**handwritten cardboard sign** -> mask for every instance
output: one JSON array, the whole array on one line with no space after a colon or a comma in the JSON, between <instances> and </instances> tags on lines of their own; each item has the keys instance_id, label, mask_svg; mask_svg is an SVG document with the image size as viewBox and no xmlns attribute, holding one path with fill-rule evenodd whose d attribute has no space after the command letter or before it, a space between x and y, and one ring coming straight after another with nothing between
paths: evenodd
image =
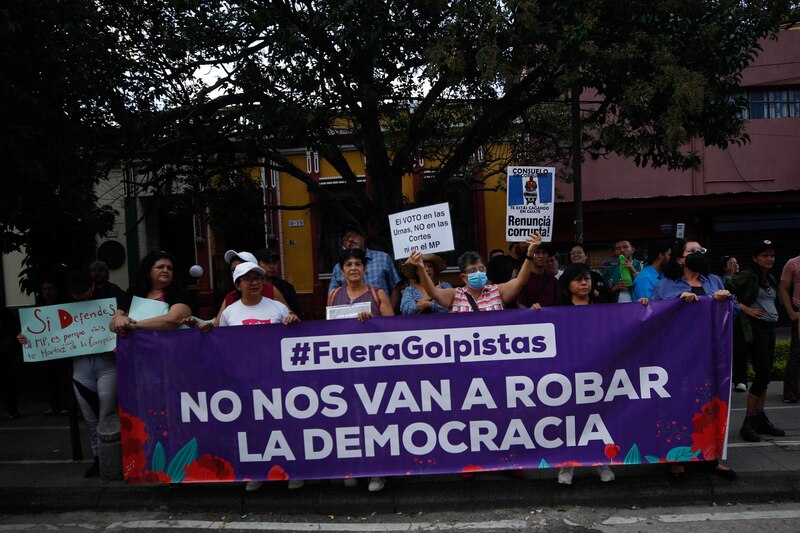
<instances>
[{"instance_id":1,"label":"handwritten cardboard sign","mask_svg":"<svg viewBox=\"0 0 800 533\"><path fill-rule=\"evenodd\" d=\"M116 298L109 298L99 300L21 309L20 314L22 332L29 340L23 347L23 357L25 362L36 362L106 352L115 349L117 336L109 330L110 321L117 309Z\"/></svg>"},{"instance_id":2,"label":"handwritten cardboard sign","mask_svg":"<svg viewBox=\"0 0 800 533\"><path fill-rule=\"evenodd\" d=\"M454 245L452 225L450 218L449 206L447 202L388 215L390 224L395 260L409 257L412 251L417 250L423 253L433 253L454 250Z\"/></svg>"},{"instance_id":3,"label":"handwritten cardboard sign","mask_svg":"<svg viewBox=\"0 0 800 533\"><path fill-rule=\"evenodd\" d=\"M506 224L506 241L511 242L523 242L530 233L538 232L544 242L552 242L555 201L555 167L549 167L509 166L507 170L507 201Z\"/></svg>"}]
</instances>

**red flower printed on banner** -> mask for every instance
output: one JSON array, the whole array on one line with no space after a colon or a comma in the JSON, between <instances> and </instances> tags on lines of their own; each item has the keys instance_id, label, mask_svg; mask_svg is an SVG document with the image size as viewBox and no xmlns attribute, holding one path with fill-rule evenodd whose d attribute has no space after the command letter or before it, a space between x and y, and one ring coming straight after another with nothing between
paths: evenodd
<instances>
[{"instance_id":1,"label":"red flower printed on banner","mask_svg":"<svg viewBox=\"0 0 800 533\"><path fill-rule=\"evenodd\" d=\"M121 432L121 443L123 463L123 471L125 480L129 482L136 482L141 481L142 476L147 464L147 461L144 449L144 443L150 438L145 429L145 424L141 419L134 415L127 413L120 407L119 412Z\"/></svg>"},{"instance_id":2,"label":"red flower printed on banner","mask_svg":"<svg viewBox=\"0 0 800 533\"><path fill-rule=\"evenodd\" d=\"M171 483L172 479L165 473L160 471L146 470L138 481L149 483Z\"/></svg>"},{"instance_id":3,"label":"red flower printed on banner","mask_svg":"<svg viewBox=\"0 0 800 533\"><path fill-rule=\"evenodd\" d=\"M284 468L278 465L275 465L270 468L267 475L267 479L270 481L284 481L289 480L289 475L284 469Z\"/></svg>"},{"instance_id":4,"label":"red flower printed on banner","mask_svg":"<svg viewBox=\"0 0 800 533\"><path fill-rule=\"evenodd\" d=\"M704 460L713 460L721 457L724 444L728 411L727 403L714 396L711 401L703 406L700 413L695 414L692 421L694 431L691 435L692 442L691 451L701 451Z\"/></svg>"},{"instance_id":5,"label":"red flower printed on banner","mask_svg":"<svg viewBox=\"0 0 800 533\"><path fill-rule=\"evenodd\" d=\"M481 472L485 469L479 465L468 464L461 470L462 474L462 478L466 480L473 479L477 472Z\"/></svg>"},{"instance_id":6,"label":"red flower printed on banner","mask_svg":"<svg viewBox=\"0 0 800 533\"><path fill-rule=\"evenodd\" d=\"M566 462L559 463L554 466L558 468L573 467L578 467L582 466L582 463L577 461L564 461Z\"/></svg>"},{"instance_id":7,"label":"red flower printed on banner","mask_svg":"<svg viewBox=\"0 0 800 533\"><path fill-rule=\"evenodd\" d=\"M236 479L232 465L224 459L219 457L206 454L192 462L192 463L183 468L186 475L183 482L200 481L232 481Z\"/></svg>"},{"instance_id":8,"label":"red flower printed on banner","mask_svg":"<svg viewBox=\"0 0 800 533\"><path fill-rule=\"evenodd\" d=\"M604 453L607 458L612 461L618 455L620 451L620 447L614 443L605 445Z\"/></svg>"}]
</instances>

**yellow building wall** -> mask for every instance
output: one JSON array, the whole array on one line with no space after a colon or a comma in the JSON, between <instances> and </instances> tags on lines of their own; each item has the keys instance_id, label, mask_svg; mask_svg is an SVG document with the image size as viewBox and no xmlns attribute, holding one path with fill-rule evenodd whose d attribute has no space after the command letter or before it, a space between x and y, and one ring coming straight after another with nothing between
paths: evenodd
<instances>
[{"instance_id":1,"label":"yellow building wall","mask_svg":"<svg viewBox=\"0 0 800 533\"><path fill-rule=\"evenodd\" d=\"M280 231L279 235L283 265L283 277L293 285L298 293L303 294L313 293L314 284L314 268L312 252L313 243L311 209L307 208L302 210L280 210ZM279 178L280 188L280 204L289 206L296 205L306 205L310 203L310 197L305 184L290 175L281 173ZM293 164L301 168L305 167L305 153L289 156Z\"/></svg>"}]
</instances>

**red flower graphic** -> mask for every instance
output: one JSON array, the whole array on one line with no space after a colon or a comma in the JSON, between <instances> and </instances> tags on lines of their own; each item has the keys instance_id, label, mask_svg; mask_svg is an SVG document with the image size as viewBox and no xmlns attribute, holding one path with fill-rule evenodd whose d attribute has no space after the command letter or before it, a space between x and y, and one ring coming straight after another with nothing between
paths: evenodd
<instances>
[{"instance_id":1,"label":"red flower graphic","mask_svg":"<svg viewBox=\"0 0 800 533\"><path fill-rule=\"evenodd\" d=\"M715 397L703 406L700 413L695 414L692 421L694 431L691 435L692 441L692 451L701 451L704 460L713 460L721 457L724 444L728 412L727 403Z\"/></svg>"},{"instance_id":2,"label":"red flower graphic","mask_svg":"<svg viewBox=\"0 0 800 533\"><path fill-rule=\"evenodd\" d=\"M480 472L484 470L482 466L469 464L461 469L462 475L462 479L468 480L474 478L477 472Z\"/></svg>"},{"instance_id":3,"label":"red flower graphic","mask_svg":"<svg viewBox=\"0 0 800 533\"><path fill-rule=\"evenodd\" d=\"M270 481L284 481L289 479L289 475L280 465L275 465L270 468L267 475L267 479Z\"/></svg>"},{"instance_id":4,"label":"red flower graphic","mask_svg":"<svg viewBox=\"0 0 800 533\"><path fill-rule=\"evenodd\" d=\"M619 454L620 448L617 444L606 444L604 451L605 456L610 460L612 460Z\"/></svg>"},{"instance_id":5,"label":"red flower graphic","mask_svg":"<svg viewBox=\"0 0 800 533\"><path fill-rule=\"evenodd\" d=\"M185 482L194 481L231 481L235 480L234 470L229 462L222 458L206 454L192 462L183 469L186 473Z\"/></svg>"},{"instance_id":6,"label":"red flower graphic","mask_svg":"<svg viewBox=\"0 0 800 533\"><path fill-rule=\"evenodd\" d=\"M149 483L171 483L172 479L165 473L160 471L146 470L138 481Z\"/></svg>"},{"instance_id":7,"label":"red flower graphic","mask_svg":"<svg viewBox=\"0 0 800 533\"><path fill-rule=\"evenodd\" d=\"M120 405L119 412L121 431L121 442L123 462L123 468L124 478L129 482L137 482L143 480L141 479L147 463L144 447L144 443L151 437L146 433L144 421L134 415L124 412Z\"/></svg>"}]
</instances>

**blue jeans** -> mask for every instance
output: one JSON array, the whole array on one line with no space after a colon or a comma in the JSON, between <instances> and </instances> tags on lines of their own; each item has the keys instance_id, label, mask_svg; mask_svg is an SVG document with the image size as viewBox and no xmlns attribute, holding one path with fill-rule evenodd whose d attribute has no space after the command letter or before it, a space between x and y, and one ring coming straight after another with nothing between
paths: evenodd
<instances>
[{"instance_id":1,"label":"blue jeans","mask_svg":"<svg viewBox=\"0 0 800 533\"><path fill-rule=\"evenodd\" d=\"M113 353L106 354L82 356L73 359L73 388L89 434L89 438L94 458L98 456L99 448L97 432L97 427L99 420L117 411L117 379L116 358Z\"/></svg>"}]
</instances>

